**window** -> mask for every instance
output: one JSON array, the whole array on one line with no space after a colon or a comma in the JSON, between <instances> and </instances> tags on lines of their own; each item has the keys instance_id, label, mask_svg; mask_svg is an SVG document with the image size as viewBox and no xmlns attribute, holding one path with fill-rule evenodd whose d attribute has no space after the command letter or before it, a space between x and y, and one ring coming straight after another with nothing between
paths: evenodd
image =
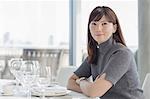
<instances>
[{"instance_id":1,"label":"window","mask_svg":"<svg viewBox=\"0 0 150 99\"><path fill-rule=\"evenodd\" d=\"M65 65L65 66L69 65L68 53L69 43L69 0L0 0L0 35L0 58L6 59L6 61L13 57L21 57L25 59L33 59L38 60L42 63L42 67L44 65L53 65L54 69L54 73L55 77L59 66L60 65ZM8 66L7 62L6 63Z\"/></svg>"},{"instance_id":2,"label":"window","mask_svg":"<svg viewBox=\"0 0 150 99\"><path fill-rule=\"evenodd\" d=\"M1 0L0 3L0 34L1 32L0 39L0 46L3 47L19 47L38 48L42 48L46 47L46 48L54 46L59 47L63 46L63 45L68 48L69 22L69 0L19 0Z\"/></svg>"}]
</instances>

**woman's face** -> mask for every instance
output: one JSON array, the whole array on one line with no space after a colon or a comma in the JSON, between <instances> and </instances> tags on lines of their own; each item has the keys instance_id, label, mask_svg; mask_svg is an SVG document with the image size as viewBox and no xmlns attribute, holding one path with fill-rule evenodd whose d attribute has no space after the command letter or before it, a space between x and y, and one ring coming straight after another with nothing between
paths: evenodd
<instances>
[{"instance_id":1,"label":"woman's face","mask_svg":"<svg viewBox=\"0 0 150 99\"><path fill-rule=\"evenodd\" d=\"M99 21L91 21L90 25L89 26L91 34L95 41L97 41L98 44L100 44L106 41L111 37L113 33L115 33L117 27L116 24L114 26L113 23L109 22L104 15Z\"/></svg>"}]
</instances>

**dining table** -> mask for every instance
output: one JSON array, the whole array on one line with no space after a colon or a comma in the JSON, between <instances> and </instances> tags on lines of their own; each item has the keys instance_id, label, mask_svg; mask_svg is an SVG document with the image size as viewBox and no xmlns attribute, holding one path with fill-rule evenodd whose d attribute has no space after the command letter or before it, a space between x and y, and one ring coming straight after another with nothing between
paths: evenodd
<instances>
[{"instance_id":1,"label":"dining table","mask_svg":"<svg viewBox=\"0 0 150 99\"><path fill-rule=\"evenodd\" d=\"M16 82L15 80L5 79L0 79L0 99L28 99L28 97L24 95L14 95L12 92L13 89L14 91L14 87L11 87L10 85L15 82ZM51 96L53 95L47 96L46 95L45 99L101 99L98 97L95 98L89 97L85 95L84 94L69 90L65 89L67 90L67 93L65 94L59 95L55 96L57 95ZM32 94L31 99L42 99L42 97L40 96L33 95ZM6 92L8 93L10 94L5 94L1 93L4 91ZM61 86L57 85L57 89L59 87L64 88ZM20 89L17 90L20 91Z\"/></svg>"}]
</instances>

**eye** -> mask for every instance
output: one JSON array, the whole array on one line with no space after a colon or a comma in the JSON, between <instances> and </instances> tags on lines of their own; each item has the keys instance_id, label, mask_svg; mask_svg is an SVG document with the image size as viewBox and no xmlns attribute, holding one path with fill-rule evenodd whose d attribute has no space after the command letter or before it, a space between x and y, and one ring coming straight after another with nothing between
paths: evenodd
<instances>
[{"instance_id":1,"label":"eye","mask_svg":"<svg viewBox=\"0 0 150 99\"><path fill-rule=\"evenodd\" d=\"M96 22L92 22L91 24L93 25L97 25Z\"/></svg>"},{"instance_id":2,"label":"eye","mask_svg":"<svg viewBox=\"0 0 150 99\"><path fill-rule=\"evenodd\" d=\"M103 25L107 25L109 23L105 22L103 23L101 24Z\"/></svg>"}]
</instances>

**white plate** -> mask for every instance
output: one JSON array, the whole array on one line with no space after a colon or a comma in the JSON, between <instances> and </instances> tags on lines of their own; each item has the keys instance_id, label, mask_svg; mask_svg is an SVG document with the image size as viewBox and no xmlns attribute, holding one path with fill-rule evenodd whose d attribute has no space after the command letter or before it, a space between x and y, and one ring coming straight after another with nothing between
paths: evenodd
<instances>
[{"instance_id":1,"label":"white plate","mask_svg":"<svg viewBox=\"0 0 150 99\"><path fill-rule=\"evenodd\" d=\"M42 96L44 94L46 96L59 96L66 95L71 92L65 88L61 87L57 87L59 86L55 87L57 86L53 87L49 87L45 88L44 93L42 92L41 88L34 88L32 91L32 95L35 96Z\"/></svg>"}]
</instances>

